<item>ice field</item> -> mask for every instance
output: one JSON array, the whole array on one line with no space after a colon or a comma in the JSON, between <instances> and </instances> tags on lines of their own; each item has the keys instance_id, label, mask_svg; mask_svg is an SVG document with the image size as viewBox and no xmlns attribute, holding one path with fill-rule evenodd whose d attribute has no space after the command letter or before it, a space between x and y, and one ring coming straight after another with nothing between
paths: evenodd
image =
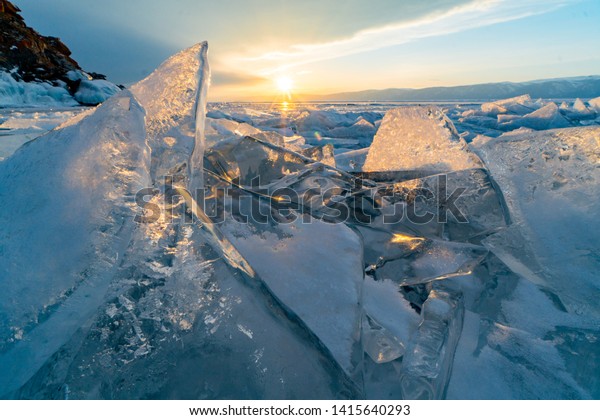
<instances>
[{"instance_id":1,"label":"ice field","mask_svg":"<svg viewBox=\"0 0 600 420\"><path fill-rule=\"evenodd\" d=\"M340 103L290 104L210 103L207 45L203 42L170 58L150 76L93 108L59 106L0 108L0 367L0 398L99 399L342 399L600 399L600 97L557 102L525 96L484 103Z\"/></svg>"}]
</instances>

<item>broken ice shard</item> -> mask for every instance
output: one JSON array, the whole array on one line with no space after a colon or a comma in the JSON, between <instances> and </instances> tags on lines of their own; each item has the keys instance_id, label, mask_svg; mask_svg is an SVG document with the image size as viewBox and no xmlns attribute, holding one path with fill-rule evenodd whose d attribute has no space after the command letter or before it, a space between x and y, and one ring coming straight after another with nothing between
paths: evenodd
<instances>
[{"instance_id":1,"label":"broken ice shard","mask_svg":"<svg viewBox=\"0 0 600 420\"><path fill-rule=\"evenodd\" d=\"M442 110L436 107L400 107L389 110L386 114L376 134L367 156L363 171L370 172L412 170L426 171L430 173L440 173L480 167L479 159L466 149L466 143L459 136L451 121L446 117Z\"/></svg>"},{"instance_id":2,"label":"broken ice shard","mask_svg":"<svg viewBox=\"0 0 600 420\"><path fill-rule=\"evenodd\" d=\"M439 399L444 397L445 390L449 380L457 344L461 333L464 313L463 298L459 292L440 290L433 289L430 293L422 308L422 320L417 331L414 336L403 360L400 383L403 399Z\"/></svg>"},{"instance_id":3,"label":"broken ice shard","mask_svg":"<svg viewBox=\"0 0 600 420\"><path fill-rule=\"evenodd\" d=\"M489 240L490 249L512 269L539 284L543 282L555 292L569 311L577 313L598 314L598 305L590 300L590 296L600 296L599 286L596 280L600 269L600 245L597 238L599 230L600 206L597 198L600 194L600 173L597 169L598 162L600 127L576 127L549 131L511 134L476 143L473 147L486 163L492 175L504 193L507 205L518 234L535 258L524 259L519 255L511 256L521 248L513 246L515 241ZM528 272L523 270L523 264L530 264ZM509 239L515 234L500 233Z\"/></svg>"},{"instance_id":4,"label":"broken ice shard","mask_svg":"<svg viewBox=\"0 0 600 420\"><path fill-rule=\"evenodd\" d=\"M379 228L392 229L395 220L405 227L417 232L424 236L463 242L477 243L486 236L506 226L509 217L503 197L486 170L477 168L435 175L388 184L381 184L374 188L372 193L380 204L382 217L374 222Z\"/></svg>"},{"instance_id":5,"label":"broken ice shard","mask_svg":"<svg viewBox=\"0 0 600 420\"><path fill-rule=\"evenodd\" d=\"M0 253L3 262L0 276L3 292L0 296L0 365L4 366L0 380L0 396L22 385L99 307L116 268L120 263L133 231L135 210L131 205L131 197L149 182L150 153L145 140L144 111L129 92L122 92L109 99L92 113L32 141L0 164L0 197L2 202L13 204L0 206L0 220L11 221L0 225Z\"/></svg>"},{"instance_id":6,"label":"broken ice shard","mask_svg":"<svg viewBox=\"0 0 600 420\"><path fill-rule=\"evenodd\" d=\"M386 363L399 358L404 355L404 345L394 336L390 332L380 325L368 315L364 314L362 324L362 340L364 352L368 354L374 362L379 364Z\"/></svg>"},{"instance_id":7,"label":"broken ice shard","mask_svg":"<svg viewBox=\"0 0 600 420\"><path fill-rule=\"evenodd\" d=\"M513 115L502 115L498 116L498 125L499 129L508 131L517 129L523 127L530 128L536 130L544 130L568 127L572 124L560 113L558 106L552 102L543 107L521 117Z\"/></svg>"},{"instance_id":8,"label":"broken ice shard","mask_svg":"<svg viewBox=\"0 0 600 420\"><path fill-rule=\"evenodd\" d=\"M202 164L204 149L204 138L206 103L206 98L210 76L207 57L208 44L203 42L180 52L166 60L148 77L132 86L131 90L145 109L148 142L153 152L151 174L154 179L160 179L166 176L184 176L193 181L193 188L200 187L202 175Z\"/></svg>"},{"instance_id":9,"label":"broken ice shard","mask_svg":"<svg viewBox=\"0 0 600 420\"><path fill-rule=\"evenodd\" d=\"M480 264L487 253L487 249L475 245L428 239L400 233L387 233L360 227L359 230L363 235L365 242L365 259L368 273L378 280L389 280L400 286L412 285L447 279L471 274L475 267Z\"/></svg>"},{"instance_id":10,"label":"broken ice shard","mask_svg":"<svg viewBox=\"0 0 600 420\"><path fill-rule=\"evenodd\" d=\"M482 113L486 115L495 117L502 114L525 115L541 107L539 104L532 100L531 96L527 94L516 97L499 100L494 102L484 103L481 106Z\"/></svg>"}]
</instances>

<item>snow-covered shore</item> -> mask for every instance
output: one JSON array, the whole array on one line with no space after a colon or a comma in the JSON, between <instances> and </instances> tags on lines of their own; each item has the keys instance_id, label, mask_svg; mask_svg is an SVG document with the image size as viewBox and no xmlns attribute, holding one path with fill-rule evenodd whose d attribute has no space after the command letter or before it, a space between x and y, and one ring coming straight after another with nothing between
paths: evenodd
<instances>
[{"instance_id":1,"label":"snow-covered shore","mask_svg":"<svg viewBox=\"0 0 600 420\"><path fill-rule=\"evenodd\" d=\"M0 71L0 108L19 108L23 107L46 108L69 107L87 105L96 105L103 102L121 89L107 80L93 80L80 72L71 72L70 77L79 84L73 95L70 93L66 83L60 80L52 82L27 82L16 79L12 73Z\"/></svg>"}]
</instances>

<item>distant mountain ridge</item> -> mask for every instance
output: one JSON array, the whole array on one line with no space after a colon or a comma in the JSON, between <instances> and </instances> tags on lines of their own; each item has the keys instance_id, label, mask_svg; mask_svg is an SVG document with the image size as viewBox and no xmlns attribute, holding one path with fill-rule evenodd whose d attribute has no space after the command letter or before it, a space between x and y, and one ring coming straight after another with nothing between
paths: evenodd
<instances>
[{"instance_id":1,"label":"distant mountain ridge","mask_svg":"<svg viewBox=\"0 0 600 420\"><path fill-rule=\"evenodd\" d=\"M345 92L326 95L310 95L302 99L317 101L483 101L503 99L528 94L533 98L563 99L572 98L592 98L600 96L600 75L538 80L517 83L511 82L503 82L447 87L433 87L417 89L403 88L393 88L381 90L368 90L353 92Z\"/></svg>"}]
</instances>

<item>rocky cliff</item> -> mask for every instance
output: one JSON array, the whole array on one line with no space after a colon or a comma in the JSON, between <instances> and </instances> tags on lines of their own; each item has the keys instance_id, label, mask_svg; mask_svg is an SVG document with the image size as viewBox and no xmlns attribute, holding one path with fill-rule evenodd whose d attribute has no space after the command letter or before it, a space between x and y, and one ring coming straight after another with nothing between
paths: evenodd
<instances>
[{"instance_id":1,"label":"rocky cliff","mask_svg":"<svg viewBox=\"0 0 600 420\"><path fill-rule=\"evenodd\" d=\"M94 73L86 73L72 57L69 48L56 37L44 36L28 26L19 13L20 9L7 0L0 0L0 106L32 106L37 99L31 99L32 95L24 94L27 89L25 85L42 84L46 90L42 96L48 96L52 99L64 103L74 100L83 105L95 105L101 102L119 90L117 86L105 80L105 76ZM62 89L61 91L47 89L52 86ZM39 89L35 89L36 96Z\"/></svg>"},{"instance_id":2,"label":"rocky cliff","mask_svg":"<svg viewBox=\"0 0 600 420\"><path fill-rule=\"evenodd\" d=\"M60 79L66 79L66 72L73 70L82 70L77 62L70 57L71 51L58 38L40 35L37 31L27 26L19 13L20 9L6 0L0 0L0 69L7 71L16 70L11 74L25 81L50 81Z\"/></svg>"}]
</instances>

